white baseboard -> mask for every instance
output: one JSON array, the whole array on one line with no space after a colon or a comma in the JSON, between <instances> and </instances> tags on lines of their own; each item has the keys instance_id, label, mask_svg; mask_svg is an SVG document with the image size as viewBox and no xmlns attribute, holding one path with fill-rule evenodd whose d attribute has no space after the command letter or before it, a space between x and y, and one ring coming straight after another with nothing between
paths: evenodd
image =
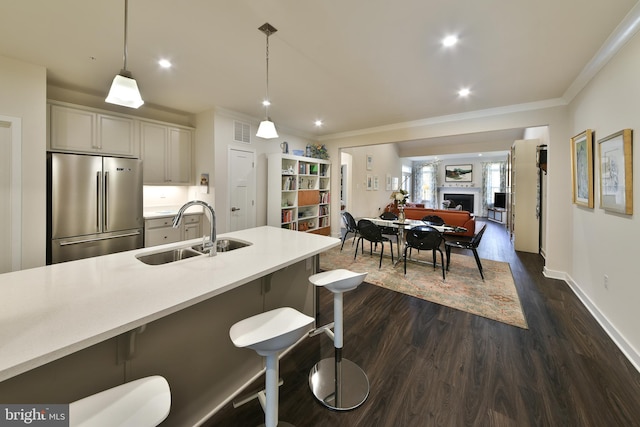
<instances>
[{"instance_id":1,"label":"white baseboard","mask_svg":"<svg viewBox=\"0 0 640 427\"><path fill-rule=\"evenodd\" d=\"M615 327L586 294L582 292L580 286L567 274L563 272L547 270L546 268L542 271L546 277L563 280L567 283L570 288L608 335L627 358L639 373L640 371L640 354L634 348Z\"/></svg>"}]
</instances>

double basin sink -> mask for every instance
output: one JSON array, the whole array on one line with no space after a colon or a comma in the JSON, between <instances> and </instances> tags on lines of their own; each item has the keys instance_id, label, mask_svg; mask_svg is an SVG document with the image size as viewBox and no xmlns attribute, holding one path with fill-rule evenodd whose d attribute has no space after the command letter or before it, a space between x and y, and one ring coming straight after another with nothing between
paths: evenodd
<instances>
[{"instance_id":1,"label":"double basin sink","mask_svg":"<svg viewBox=\"0 0 640 427\"><path fill-rule=\"evenodd\" d=\"M148 254L141 254L136 256L137 259L142 262L149 265L160 265L178 261L206 254L208 254L207 250L204 249L202 244L190 246L189 247L175 248L160 252ZM251 245L251 243L233 239L220 239L216 241L217 253L230 251Z\"/></svg>"}]
</instances>

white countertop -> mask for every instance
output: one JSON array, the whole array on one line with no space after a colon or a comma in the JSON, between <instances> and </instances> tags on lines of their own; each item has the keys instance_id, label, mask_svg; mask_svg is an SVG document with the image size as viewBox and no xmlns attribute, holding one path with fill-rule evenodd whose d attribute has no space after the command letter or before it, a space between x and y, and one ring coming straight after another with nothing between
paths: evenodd
<instances>
[{"instance_id":1,"label":"white countertop","mask_svg":"<svg viewBox=\"0 0 640 427\"><path fill-rule=\"evenodd\" d=\"M0 381L4 380L193 305L338 245L341 241L335 238L265 226L221 235L217 238L233 238L254 243L247 247L209 257L205 255L157 266L146 265L135 258L136 254L160 252L173 247L181 247L202 242L198 239L25 270L0 275Z\"/></svg>"}]
</instances>

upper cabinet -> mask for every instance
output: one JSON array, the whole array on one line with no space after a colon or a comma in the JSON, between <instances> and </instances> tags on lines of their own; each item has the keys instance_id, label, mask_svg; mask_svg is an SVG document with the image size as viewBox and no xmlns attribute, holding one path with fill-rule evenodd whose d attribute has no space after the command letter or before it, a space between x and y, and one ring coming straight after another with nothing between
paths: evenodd
<instances>
[{"instance_id":1,"label":"upper cabinet","mask_svg":"<svg viewBox=\"0 0 640 427\"><path fill-rule=\"evenodd\" d=\"M115 116L77 108L53 104L50 111L50 149L57 151L113 155L129 157L138 157L139 151L135 136L135 121L130 118Z\"/></svg>"},{"instance_id":2,"label":"upper cabinet","mask_svg":"<svg viewBox=\"0 0 640 427\"><path fill-rule=\"evenodd\" d=\"M151 185L192 185L193 143L193 129L173 124L108 113L102 110L54 101L49 101L49 128L48 149L52 151L93 154L139 158L143 159L143 183Z\"/></svg>"},{"instance_id":3,"label":"upper cabinet","mask_svg":"<svg viewBox=\"0 0 640 427\"><path fill-rule=\"evenodd\" d=\"M188 185L192 184L193 138L191 129L177 127L153 122L141 121L140 126L143 166L144 184L177 185Z\"/></svg>"}]
</instances>

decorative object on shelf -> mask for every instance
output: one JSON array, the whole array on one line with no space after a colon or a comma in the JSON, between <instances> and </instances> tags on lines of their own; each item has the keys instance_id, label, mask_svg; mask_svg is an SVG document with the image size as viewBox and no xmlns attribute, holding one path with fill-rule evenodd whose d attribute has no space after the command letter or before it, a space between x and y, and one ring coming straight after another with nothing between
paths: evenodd
<instances>
[{"instance_id":1,"label":"decorative object on shelf","mask_svg":"<svg viewBox=\"0 0 640 427\"><path fill-rule=\"evenodd\" d=\"M445 165L445 182L472 182L472 172L473 166L470 164L466 164L462 165Z\"/></svg>"},{"instance_id":2,"label":"decorative object on shelf","mask_svg":"<svg viewBox=\"0 0 640 427\"><path fill-rule=\"evenodd\" d=\"M598 151L600 162L600 207L608 211L616 212L631 215L633 214L633 182L632 171L633 167L632 158L632 129L625 129L608 136L598 141Z\"/></svg>"},{"instance_id":3,"label":"decorative object on shelf","mask_svg":"<svg viewBox=\"0 0 640 427\"><path fill-rule=\"evenodd\" d=\"M572 177L572 185L573 203L583 207L593 208L594 204L593 195L593 133L591 129L587 129L581 133L571 138Z\"/></svg>"},{"instance_id":4,"label":"decorative object on shelf","mask_svg":"<svg viewBox=\"0 0 640 427\"><path fill-rule=\"evenodd\" d=\"M321 159L325 160L329 159L327 148L324 144L308 144L306 147L306 156L309 157Z\"/></svg>"},{"instance_id":5,"label":"decorative object on shelf","mask_svg":"<svg viewBox=\"0 0 640 427\"><path fill-rule=\"evenodd\" d=\"M123 67L120 72L114 78L108 95L105 101L109 103L137 109L144 104L136 82L133 78L131 72L127 70L127 57L128 13L128 0L125 0L124 27L124 60Z\"/></svg>"},{"instance_id":6,"label":"decorative object on shelf","mask_svg":"<svg viewBox=\"0 0 640 427\"><path fill-rule=\"evenodd\" d=\"M287 154L289 153L289 149L288 144L286 141L283 141L280 145L283 154Z\"/></svg>"},{"instance_id":7,"label":"decorative object on shelf","mask_svg":"<svg viewBox=\"0 0 640 427\"><path fill-rule=\"evenodd\" d=\"M303 150L294 149L293 152L294 155L299 156L303 156L305 155L305 151Z\"/></svg>"},{"instance_id":8,"label":"decorative object on shelf","mask_svg":"<svg viewBox=\"0 0 640 427\"><path fill-rule=\"evenodd\" d=\"M268 23L264 23L261 27L257 28L266 35L266 97L262 104L265 108L265 119L260 124L256 136L261 138L268 139L278 138L278 134L276 130L275 125L271 120L268 114L268 108L270 104L269 93L269 36L278 30Z\"/></svg>"}]
</instances>

